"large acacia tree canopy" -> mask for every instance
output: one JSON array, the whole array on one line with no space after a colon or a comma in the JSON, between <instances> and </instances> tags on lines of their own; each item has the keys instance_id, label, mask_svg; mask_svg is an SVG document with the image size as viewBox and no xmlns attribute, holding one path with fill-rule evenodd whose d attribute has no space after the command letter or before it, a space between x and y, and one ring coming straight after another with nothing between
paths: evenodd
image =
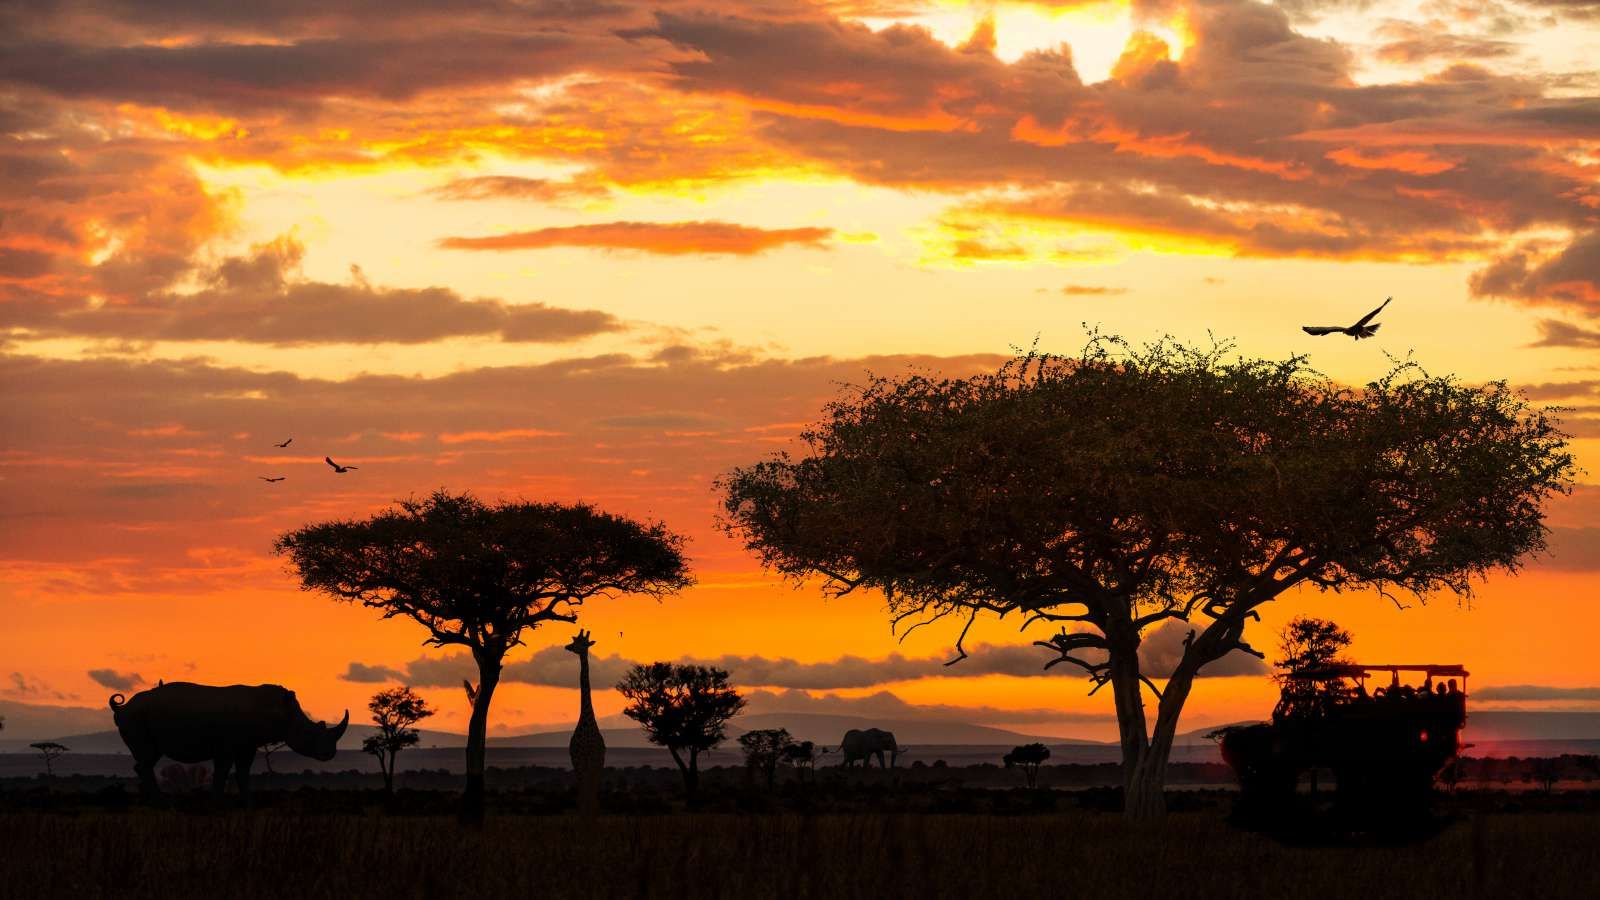
<instances>
[{"instance_id":1,"label":"large acacia tree canopy","mask_svg":"<svg viewBox=\"0 0 1600 900\"><path fill-rule=\"evenodd\" d=\"M799 578L822 574L838 592L863 587L883 590L899 620L979 611L1020 612L1107 630L1120 615L1138 629L1168 617L1239 615L1301 580L1334 590L1355 587L1405 590L1424 597L1442 588L1467 593L1472 579L1496 568L1515 569L1524 555L1544 547L1543 501L1569 489L1574 464L1554 420L1500 383L1472 387L1404 363L1362 388L1343 387L1309 369L1302 358L1272 361L1237 358L1228 347L1196 348L1165 342L1140 348L1096 336L1078 358L1023 355L993 374L967 378L875 377L827 406L822 421L802 434L806 453L780 456L724 476L724 525L775 570ZM1210 659L1233 648L1213 641Z\"/></svg>"},{"instance_id":2,"label":"large acacia tree canopy","mask_svg":"<svg viewBox=\"0 0 1600 900\"><path fill-rule=\"evenodd\" d=\"M459 644L502 652L520 643L522 630L544 621L575 621L577 607L593 597L622 594L665 595L690 585L681 538L659 523L642 523L581 504L510 502L486 504L473 497L439 491L421 500L406 500L367 519L316 524L285 534L276 541L276 551L287 555L306 588L383 610L386 617L405 615L428 627L434 644Z\"/></svg>"}]
</instances>

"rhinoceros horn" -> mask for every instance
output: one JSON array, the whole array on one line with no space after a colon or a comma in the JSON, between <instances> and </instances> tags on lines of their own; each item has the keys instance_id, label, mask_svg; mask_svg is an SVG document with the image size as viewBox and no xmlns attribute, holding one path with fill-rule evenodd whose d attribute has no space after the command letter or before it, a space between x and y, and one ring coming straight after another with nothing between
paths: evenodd
<instances>
[{"instance_id":1,"label":"rhinoceros horn","mask_svg":"<svg viewBox=\"0 0 1600 900\"><path fill-rule=\"evenodd\" d=\"M340 723L332 729L331 739L336 743L342 738L349 724L349 711L346 710Z\"/></svg>"}]
</instances>

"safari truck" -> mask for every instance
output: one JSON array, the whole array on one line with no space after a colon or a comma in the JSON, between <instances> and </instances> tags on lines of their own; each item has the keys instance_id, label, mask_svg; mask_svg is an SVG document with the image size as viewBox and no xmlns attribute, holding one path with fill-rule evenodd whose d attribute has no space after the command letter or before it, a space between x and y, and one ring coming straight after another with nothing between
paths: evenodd
<instances>
[{"instance_id":1,"label":"safari truck","mask_svg":"<svg viewBox=\"0 0 1600 900\"><path fill-rule=\"evenodd\" d=\"M1223 757L1239 779L1241 812L1251 818L1275 818L1296 807L1296 792L1303 775L1327 769L1335 779L1335 812L1369 818L1381 814L1404 819L1426 815L1433 779L1458 755L1465 712L1467 670L1459 665L1373 665L1340 663L1294 671L1281 678L1282 694L1269 723L1231 726L1218 732Z\"/></svg>"}]
</instances>

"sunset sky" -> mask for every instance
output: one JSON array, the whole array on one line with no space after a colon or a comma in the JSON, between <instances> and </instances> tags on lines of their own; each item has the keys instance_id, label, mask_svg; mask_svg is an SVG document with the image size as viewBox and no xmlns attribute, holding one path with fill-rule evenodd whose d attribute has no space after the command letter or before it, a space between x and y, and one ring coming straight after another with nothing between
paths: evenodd
<instances>
[{"instance_id":1,"label":"sunset sky","mask_svg":"<svg viewBox=\"0 0 1600 900\"><path fill-rule=\"evenodd\" d=\"M0 8L0 700L100 708L108 694L164 679L290 685L313 714L331 718L395 679L418 685L442 710L431 727L464 729L459 663L423 646L418 626L304 592L269 547L275 535L308 522L370 514L396 499L442 487L490 498L578 501L664 522L688 537L698 586L662 602L625 598L584 608L602 678L626 660L717 659L759 697L753 708L958 717L1043 734L1111 738L1110 699L1057 668L1012 621L979 623L971 659L945 670L959 621L927 628L898 644L878 596L825 600L816 587L784 585L713 528L715 476L784 448L842 386L873 373L991 370L1018 346L1075 353L1088 325L1135 340L1231 338L1249 356L1307 355L1321 372L1360 385L1405 356L1473 383L1502 378L1563 411L1586 483L1550 508L1553 553L1482 585L1469 608L1448 595L1404 610L1372 594L1285 596L1248 637L1262 648L1293 613L1331 616L1354 632L1362 661L1465 663L1479 708L1600 709L1600 413L1600 3L1589 0L958 2L951 0L345 0L23 0ZM494 732L573 720L576 673L564 624L532 634L495 701ZM1258 667L1229 660L1196 687L1184 728L1267 715L1275 692ZM1306 336L1301 324L1348 324L1392 294L1375 340ZM602 716L622 707L610 690L595 699ZM360 468L336 476L322 456Z\"/></svg>"}]
</instances>

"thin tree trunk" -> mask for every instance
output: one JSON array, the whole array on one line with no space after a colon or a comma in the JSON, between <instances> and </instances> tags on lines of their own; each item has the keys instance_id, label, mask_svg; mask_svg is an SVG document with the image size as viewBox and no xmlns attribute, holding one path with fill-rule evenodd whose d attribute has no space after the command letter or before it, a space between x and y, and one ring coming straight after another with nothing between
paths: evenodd
<instances>
[{"instance_id":1,"label":"thin tree trunk","mask_svg":"<svg viewBox=\"0 0 1600 900\"><path fill-rule=\"evenodd\" d=\"M684 781L686 799L692 801L696 782L695 773L689 764L685 763L678 748L669 746L668 748L674 761L678 767Z\"/></svg>"},{"instance_id":2,"label":"thin tree trunk","mask_svg":"<svg viewBox=\"0 0 1600 900\"><path fill-rule=\"evenodd\" d=\"M485 655L478 658L480 679L469 724L466 754L466 786L460 818L463 824L480 825L484 818L484 780L487 720L491 700L500 675L500 663L498 658L492 659Z\"/></svg>"}]
</instances>

